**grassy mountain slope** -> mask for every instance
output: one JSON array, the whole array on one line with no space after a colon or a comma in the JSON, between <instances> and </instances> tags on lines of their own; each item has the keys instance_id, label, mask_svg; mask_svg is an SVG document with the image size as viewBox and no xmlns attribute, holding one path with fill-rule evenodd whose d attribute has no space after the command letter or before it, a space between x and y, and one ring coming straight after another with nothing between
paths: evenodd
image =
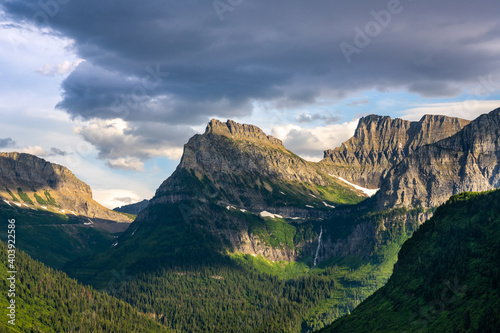
<instances>
[{"instance_id":1,"label":"grassy mountain slope","mask_svg":"<svg viewBox=\"0 0 500 333\"><path fill-rule=\"evenodd\" d=\"M388 283L354 310L352 314L337 321L326 332L500 332L500 204L500 190L491 192L479 193L464 193L454 196L444 205L438 208L433 218L424 224L404 245L399 253L399 259Z\"/></svg>"},{"instance_id":2,"label":"grassy mountain slope","mask_svg":"<svg viewBox=\"0 0 500 333\"><path fill-rule=\"evenodd\" d=\"M6 291L9 290L7 269L5 264L0 266L0 285L6 296L0 298L1 316L0 331L9 332L127 332L167 332L165 328L151 320L147 315L140 312L124 302L117 299L96 291L92 288L83 286L63 273L54 270L34 260L23 252L17 251L15 265L18 273L15 285L15 303L16 317L15 326L8 324L7 309L9 305ZM0 242L0 257L7 259L7 247L4 242Z\"/></svg>"},{"instance_id":3,"label":"grassy mountain slope","mask_svg":"<svg viewBox=\"0 0 500 333\"><path fill-rule=\"evenodd\" d=\"M352 311L354 307L384 284L389 277L399 249L415 226L406 226L396 219L402 216L395 214L389 218L393 225L386 224L391 233L381 235L379 240L360 239L367 245L366 254L360 249L359 253L325 260L312 269L314 256L318 246L317 239L321 228L324 247L320 247L319 255L325 258L326 247L349 234L362 223L380 223L380 228L388 218L384 213L359 212L342 214L325 220L296 220L263 218L254 214L209 203L183 201L175 204L150 205L142 214L149 214L136 222L117 240L118 244L103 253L75 261L65 267L70 275L107 291L147 313L154 313L159 321L171 328L179 330L204 330L223 332L238 329L252 331L308 332L324 327L336 318ZM230 239L217 237L216 230L240 230L244 224L261 242L252 250L273 249L278 253L289 250L300 244L305 244L297 261L271 260L257 253L249 254L233 250ZM120 272L124 279L116 280L116 272Z\"/></svg>"},{"instance_id":4,"label":"grassy mountain slope","mask_svg":"<svg viewBox=\"0 0 500 333\"><path fill-rule=\"evenodd\" d=\"M0 220L5 221L15 218L19 235L17 245L21 249L36 259L53 268L60 269L68 262L82 256L86 256L104 251L111 246L115 238L128 227L128 224L99 221L90 223L87 218L51 212L40 209L26 209L13 206L0 202ZM1 228L0 233L0 239L5 241L7 237L7 228Z\"/></svg>"}]
</instances>

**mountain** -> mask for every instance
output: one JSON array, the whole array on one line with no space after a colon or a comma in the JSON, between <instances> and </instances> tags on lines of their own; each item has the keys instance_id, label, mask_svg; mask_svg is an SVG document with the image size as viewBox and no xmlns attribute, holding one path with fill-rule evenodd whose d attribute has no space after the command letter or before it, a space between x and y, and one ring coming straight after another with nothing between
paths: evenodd
<instances>
[{"instance_id":1,"label":"mountain","mask_svg":"<svg viewBox=\"0 0 500 333\"><path fill-rule=\"evenodd\" d=\"M147 207L141 211L128 230L119 237L112 247L101 253L75 260L64 267L70 276L101 289L106 288L114 278L113 271L124 272L133 277L127 284L127 288L113 294L146 312L167 316L166 326L176 330L225 332L233 330L262 331L310 332L332 322L337 317L351 310L386 281L395 261L396 251L407 236L402 227L392 231L391 237L380 238L379 251L373 251L373 243L368 243L359 225L367 222L366 207L355 205L368 199L365 194L321 169L318 164L305 161L285 148L280 141L265 134L255 126L211 120L204 134L194 136L184 147L184 153L178 168L159 188ZM351 239L343 248L335 245L353 233L361 237ZM332 259L326 256L328 246L340 257Z\"/></svg>"},{"instance_id":2,"label":"mountain","mask_svg":"<svg viewBox=\"0 0 500 333\"><path fill-rule=\"evenodd\" d=\"M128 246L134 247L141 241L144 249L151 247L150 252L145 251L145 255L160 252L159 256L177 258L180 251L197 249L206 254L230 250L255 255L262 255L271 260L295 260L303 248L309 248L315 236L310 230L304 238L304 220L326 218L337 208L352 205L366 198L364 193L325 173L314 163L306 161L286 149L279 140L267 135L257 127L228 121L224 123L214 119L208 123L205 134L193 136L185 146L183 156L177 169L158 189L146 208L140 212L135 221L128 230L118 241L115 252ZM194 235L200 236L204 241L195 240ZM164 227L166 234L160 234Z\"/></svg>"},{"instance_id":3,"label":"mountain","mask_svg":"<svg viewBox=\"0 0 500 333\"><path fill-rule=\"evenodd\" d=\"M500 187L500 108L479 117L452 136L430 144L419 147L388 172L375 199L379 207L434 207L443 203L452 195L467 191L484 191Z\"/></svg>"},{"instance_id":4,"label":"mountain","mask_svg":"<svg viewBox=\"0 0 500 333\"><path fill-rule=\"evenodd\" d=\"M205 201L209 198L216 198L217 204L223 206L230 205L258 212L265 210L273 213L291 217L300 216L322 215L320 211L329 211L332 205L352 204L361 201L366 195L325 172L315 163L306 161L286 149L280 140L266 134L256 126L237 123L229 120L225 123L215 120L210 121L204 134L193 136L185 146L181 161L176 171L159 187L150 204L171 203L194 199ZM202 193L198 192L200 185L204 186Z\"/></svg>"},{"instance_id":5,"label":"mountain","mask_svg":"<svg viewBox=\"0 0 500 333\"><path fill-rule=\"evenodd\" d=\"M397 118L393 119L387 116L370 115L360 119L357 127L354 136L337 148L325 151L324 158L320 163L326 170L351 182L372 189L379 188L388 171L419 147L435 142L453 135L467 125L470 121L458 118L436 115L425 115L417 123Z\"/></svg>"},{"instance_id":6,"label":"mountain","mask_svg":"<svg viewBox=\"0 0 500 333\"><path fill-rule=\"evenodd\" d=\"M393 274L387 284L366 300L349 315L338 320L329 328L322 332L452 332L500 332L500 224L500 190L491 192L481 193L463 193L453 197L445 204L437 209L433 218L426 222L402 247Z\"/></svg>"},{"instance_id":7,"label":"mountain","mask_svg":"<svg viewBox=\"0 0 500 333\"><path fill-rule=\"evenodd\" d=\"M104 251L112 245L118 235L128 228L132 220L123 214L106 209L92 199L92 193L89 186L80 180L69 170L62 166L50 163L40 158L28 154L10 153L1 153L0 159L0 218L4 221L15 218L17 227L22 236L18 238L17 246L34 258L54 268L61 268L68 262L81 256L85 256ZM0 235L1 240L7 240L7 228L1 228Z\"/></svg>"},{"instance_id":8,"label":"mountain","mask_svg":"<svg viewBox=\"0 0 500 333\"><path fill-rule=\"evenodd\" d=\"M425 220L432 215L435 207L381 207L377 205L380 193L370 198L362 191L340 179L337 173L324 162L317 163L307 162L286 149L280 141L266 134L255 126L214 120L208 123L205 133L192 137L184 148L184 153L178 168L158 189L146 208L141 211L132 225L105 251L72 261L63 267L70 276L101 289L109 287L115 272L124 272L133 277L125 289L109 292L145 312L154 313L158 319L166 316L165 326L177 330L193 330L223 332L234 330L261 331L311 332L331 323L335 319L351 311L363 300L384 284L390 276L400 247ZM447 137L448 120L459 128L462 120L425 116L420 127L441 128L445 133L432 135ZM411 137L411 144L399 138L393 140L397 147L405 145L416 151L427 146L421 144L434 132L421 130ZM390 171L385 169L381 187L389 180ZM387 168L396 169L401 163Z\"/></svg>"},{"instance_id":9,"label":"mountain","mask_svg":"<svg viewBox=\"0 0 500 333\"><path fill-rule=\"evenodd\" d=\"M21 251L16 251L15 266L18 273L15 280L15 287L13 290L9 279L13 275L8 272L6 265L0 266L0 284L6 295L0 299L1 314L3 319L0 324L0 332L146 332L169 332L163 327L157 323L147 314L141 312L124 302L97 291L90 287L81 285L76 281L67 277L66 274L50 269ZM14 318L8 316L11 312L9 299L14 299L15 326L7 323ZM0 242L0 256L7 259L8 247L4 242ZM7 295L9 290L15 291L15 296L11 298ZM22 238L22 233L17 235Z\"/></svg>"},{"instance_id":10,"label":"mountain","mask_svg":"<svg viewBox=\"0 0 500 333\"><path fill-rule=\"evenodd\" d=\"M130 204L119 207L112 209L115 211L129 214L136 215L142 210L147 207L148 203L149 205L149 200L145 199L144 200L133 204Z\"/></svg>"},{"instance_id":11,"label":"mountain","mask_svg":"<svg viewBox=\"0 0 500 333\"><path fill-rule=\"evenodd\" d=\"M68 214L96 219L120 222L132 222L128 217L103 207L92 199L92 192L89 186L80 180L68 169L60 165L51 163L32 155L13 152L15 153L0 153L0 195L4 202L8 204L26 208L37 209L37 208L58 213Z\"/></svg>"}]
</instances>

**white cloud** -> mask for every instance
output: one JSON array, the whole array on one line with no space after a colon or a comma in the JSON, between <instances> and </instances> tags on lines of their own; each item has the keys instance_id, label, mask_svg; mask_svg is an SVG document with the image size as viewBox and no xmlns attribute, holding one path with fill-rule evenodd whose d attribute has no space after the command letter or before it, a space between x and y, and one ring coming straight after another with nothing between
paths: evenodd
<instances>
[{"instance_id":1,"label":"white cloud","mask_svg":"<svg viewBox=\"0 0 500 333\"><path fill-rule=\"evenodd\" d=\"M73 62L67 61L67 60L61 63L54 65L46 64L42 67L37 69L36 71L41 74L47 76L52 76L57 74L59 75L63 75L71 73L80 63L84 61L83 59L79 59Z\"/></svg>"},{"instance_id":2,"label":"white cloud","mask_svg":"<svg viewBox=\"0 0 500 333\"><path fill-rule=\"evenodd\" d=\"M51 153L47 151L40 146L27 146L27 147L20 149L19 152L34 155L40 157L46 157L51 155Z\"/></svg>"},{"instance_id":3,"label":"white cloud","mask_svg":"<svg viewBox=\"0 0 500 333\"><path fill-rule=\"evenodd\" d=\"M103 189L101 190L93 190L93 198L102 205L110 209L137 202L138 202L144 199L133 191L129 190L119 189Z\"/></svg>"},{"instance_id":4,"label":"white cloud","mask_svg":"<svg viewBox=\"0 0 500 333\"><path fill-rule=\"evenodd\" d=\"M495 109L500 107L500 100L468 100L470 101L446 103L426 104L402 111L400 117L408 120L417 121L427 114L439 115L443 115L462 118L472 120L483 114L487 113Z\"/></svg>"},{"instance_id":5,"label":"white cloud","mask_svg":"<svg viewBox=\"0 0 500 333\"><path fill-rule=\"evenodd\" d=\"M129 123L121 119L114 119L110 120L94 120L90 124L78 127L74 129L75 133L80 135L83 139L97 148L99 152L99 158L107 160L107 165L113 168L117 168L133 170L143 170L143 162L154 157L166 157L172 159L180 159L183 152L183 145L188 138L178 138L181 136L190 135L193 129L187 128L185 129L173 128L166 124L151 124ZM175 135L179 133L183 135Z\"/></svg>"},{"instance_id":6,"label":"white cloud","mask_svg":"<svg viewBox=\"0 0 500 333\"><path fill-rule=\"evenodd\" d=\"M106 165L110 167L110 168L127 170L144 171L144 163L137 158L131 157L133 158L125 158L111 159L106 162Z\"/></svg>"},{"instance_id":7,"label":"white cloud","mask_svg":"<svg viewBox=\"0 0 500 333\"><path fill-rule=\"evenodd\" d=\"M323 152L328 149L332 149L337 147L346 140L353 136L359 120L357 119L352 121L340 124L336 124L311 128L303 128L293 124L275 126L272 131L272 135L282 140L284 144L287 148L305 159L312 161L320 161L323 157Z\"/></svg>"}]
</instances>

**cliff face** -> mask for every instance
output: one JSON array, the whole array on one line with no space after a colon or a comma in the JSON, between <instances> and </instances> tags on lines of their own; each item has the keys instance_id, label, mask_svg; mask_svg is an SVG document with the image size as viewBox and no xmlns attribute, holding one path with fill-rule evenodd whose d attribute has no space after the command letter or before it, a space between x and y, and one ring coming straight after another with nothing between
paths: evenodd
<instances>
[{"instance_id":1,"label":"cliff face","mask_svg":"<svg viewBox=\"0 0 500 333\"><path fill-rule=\"evenodd\" d=\"M425 146L421 146L389 172L375 198L379 207L433 207L442 204L452 195L467 191L483 191L498 188L500 184L500 108L476 119L453 136Z\"/></svg>"},{"instance_id":2,"label":"cliff face","mask_svg":"<svg viewBox=\"0 0 500 333\"><path fill-rule=\"evenodd\" d=\"M379 188L382 180L390 169L419 147L435 142L453 135L470 122L464 119L434 115L425 115L419 122L412 122L397 118L393 119L387 116L371 115L360 119L358 126L353 137L334 150L325 151L324 158L319 164L326 170L356 184L369 188Z\"/></svg>"},{"instance_id":3,"label":"cliff face","mask_svg":"<svg viewBox=\"0 0 500 333\"><path fill-rule=\"evenodd\" d=\"M231 121L223 122L214 119L208 123L205 133L191 138L184 148L184 153L178 168L159 188L147 208L140 212L127 237L152 237L144 231L147 225L157 225L157 231L174 223L165 210L179 214L174 230L181 230L189 226L214 239L225 248L249 254L262 255L271 260L296 260L299 248L312 240L313 234L296 242L293 235L298 231L291 226L292 218L314 219L327 218L337 206L356 203L365 199L366 195L325 172L317 164L306 161L286 149L280 140L267 135L256 126L241 124ZM269 214L279 214L276 219ZM132 236L133 230L138 230L136 235ZM166 234L165 241L171 237ZM261 215L265 210L267 214Z\"/></svg>"},{"instance_id":4,"label":"cliff face","mask_svg":"<svg viewBox=\"0 0 500 333\"><path fill-rule=\"evenodd\" d=\"M358 202L365 197L362 192L346 185L322 170L317 164L306 161L287 150L278 139L267 135L257 127L250 125L238 124L230 120L225 123L213 119L208 125L204 134L193 136L185 146L181 162L174 174L161 185L157 191L152 203L169 202L177 202L195 197L216 198L219 205L230 205L258 212L264 210L289 216L320 216L319 211L329 210L328 205ZM193 183L200 183L201 188L199 192L194 191Z\"/></svg>"},{"instance_id":5,"label":"cliff face","mask_svg":"<svg viewBox=\"0 0 500 333\"><path fill-rule=\"evenodd\" d=\"M131 220L123 215L103 207L92 199L92 192L89 186L80 180L68 169L60 165L54 164L32 155L16 153L0 153L0 196L12 206L18 206L26 208L38 208L60 213L80 215L92 218L122 222L131 222Z\"/></svg>"}]
</instances>

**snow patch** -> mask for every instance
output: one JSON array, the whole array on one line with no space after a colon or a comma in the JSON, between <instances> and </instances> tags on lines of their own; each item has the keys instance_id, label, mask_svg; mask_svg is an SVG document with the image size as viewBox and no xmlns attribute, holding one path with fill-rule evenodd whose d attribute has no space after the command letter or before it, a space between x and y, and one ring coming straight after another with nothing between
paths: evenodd
<instances>
[{"instance_id":1,"label":"snow patch","mask_svg":"<svg viewBox=\"0 0 500 333\"><path fill-rule=\"evenodd\" d=\"M365 194L370 197L377 193L377 191L380 189L372 189L364 188L358 185L352 183L340 177L330 174L329 175L333 177L334 177L351 186L361 191Z\"/></svg>"},{"instance_id":2,"label":"snow patch","mask_svg":"<svg viewBox=\"0 0 500 333\"><path fill-rule=\"evenodd\" d=\"M335 208L335 206L330 205L324 201L323 200L323 204L327 207L331 208Z\"/></svg>"},{"instance_id":3,"label":"snow patch","mask_svg":"<svg viewBox=\"0 0 500 333\"><path fill-rule=\"evenodd\" d=\"M311 208L316 208L310 205L306 205L306 207Z\"/></svg>"},{"instance_id":4,"label":"snow patch","mask_svg":"<svg viewBox=\"0 0 500 333\"><path fill-rule=\"evenodd\" d=\"M49 208L46 206L41 206L42 209L46 210Z\"/></svg>"},{"instance_id":5,"label":"snow patch","mask_svg":"<svg viewBox=\"0 0 500 333\"><path fill-rule=\"evenodd\" d=\"M283 195L285 195L285 193L281 191L279 192Z\"/></svg>"},{"instance_id":6,"label":"snow patch","mask_svg":"<svg viewBox=\"0 0 500 333\"><path fill-rule=\"evenodd\" d=\"M316 196L310 193L309 195L315 198L318 198Z\"/></svg>"},{"instance_id":7,"label":"snow patch","mask_svg":"<svg viewBox=\"0 0 500 333\"><path fill-rule=\"evenodd\" d=\"M10 206L11 206L10 202L6 200L3 200L4 202Z\"/></svg>"},{"instance_id":8,"label":"snow patch","mask_svg":"<svg viewBox=\"0 0 500 333\"><path fill-rule=\"evenodd\" d=\"M266 211L262 211L259 215L262 217L279 218L284 218L280 215L271 213Z\"/></svg>"},{"instance_id":9,"label":"snow patch","mask_svg":"<svg viewBox=\"0 0 500 333\"><path fill-rule=\"evenodd\" d=\"M226 206L226 208L227 210L236 209L234 206Z\"/></svg>"},{"instance_id":10,"label":"snow patch","mask_svg":"<svg viewBox=\"0 0 500 333\"><path fill-rule=\"evenodd\" d=\"M111 245L114 247L118 245L118 242L116 242Z\"/></svg>"},{"instance_id":11,"label":"snow patch","mask_svg":"<svg viewBox=\"0 0 500 333\"><path fill-rule=\"evenodd\" d=\"M241 212L246 212L248 211L244 209L240 209Z\"/></svg>"},{"instance_id":12,"label":"snow patch","mask_svg":"<svg viewBox=\"0 0 500 333\"><path fill-rule=\"evenodd\" d=\"M23 206L19 203L15 203L14 201L14 205L18 206L19 207Z\"/></svg>"},{"instance_id":13,"label":"snow patch","mask_svg":"<svg viewBox=\"0 0 500 333\"><path fill-rule=\"evenodd\" d=\"M76 216L76 213L73 211L71 211L72 214Z\"/></svg>"}]
</instances>

